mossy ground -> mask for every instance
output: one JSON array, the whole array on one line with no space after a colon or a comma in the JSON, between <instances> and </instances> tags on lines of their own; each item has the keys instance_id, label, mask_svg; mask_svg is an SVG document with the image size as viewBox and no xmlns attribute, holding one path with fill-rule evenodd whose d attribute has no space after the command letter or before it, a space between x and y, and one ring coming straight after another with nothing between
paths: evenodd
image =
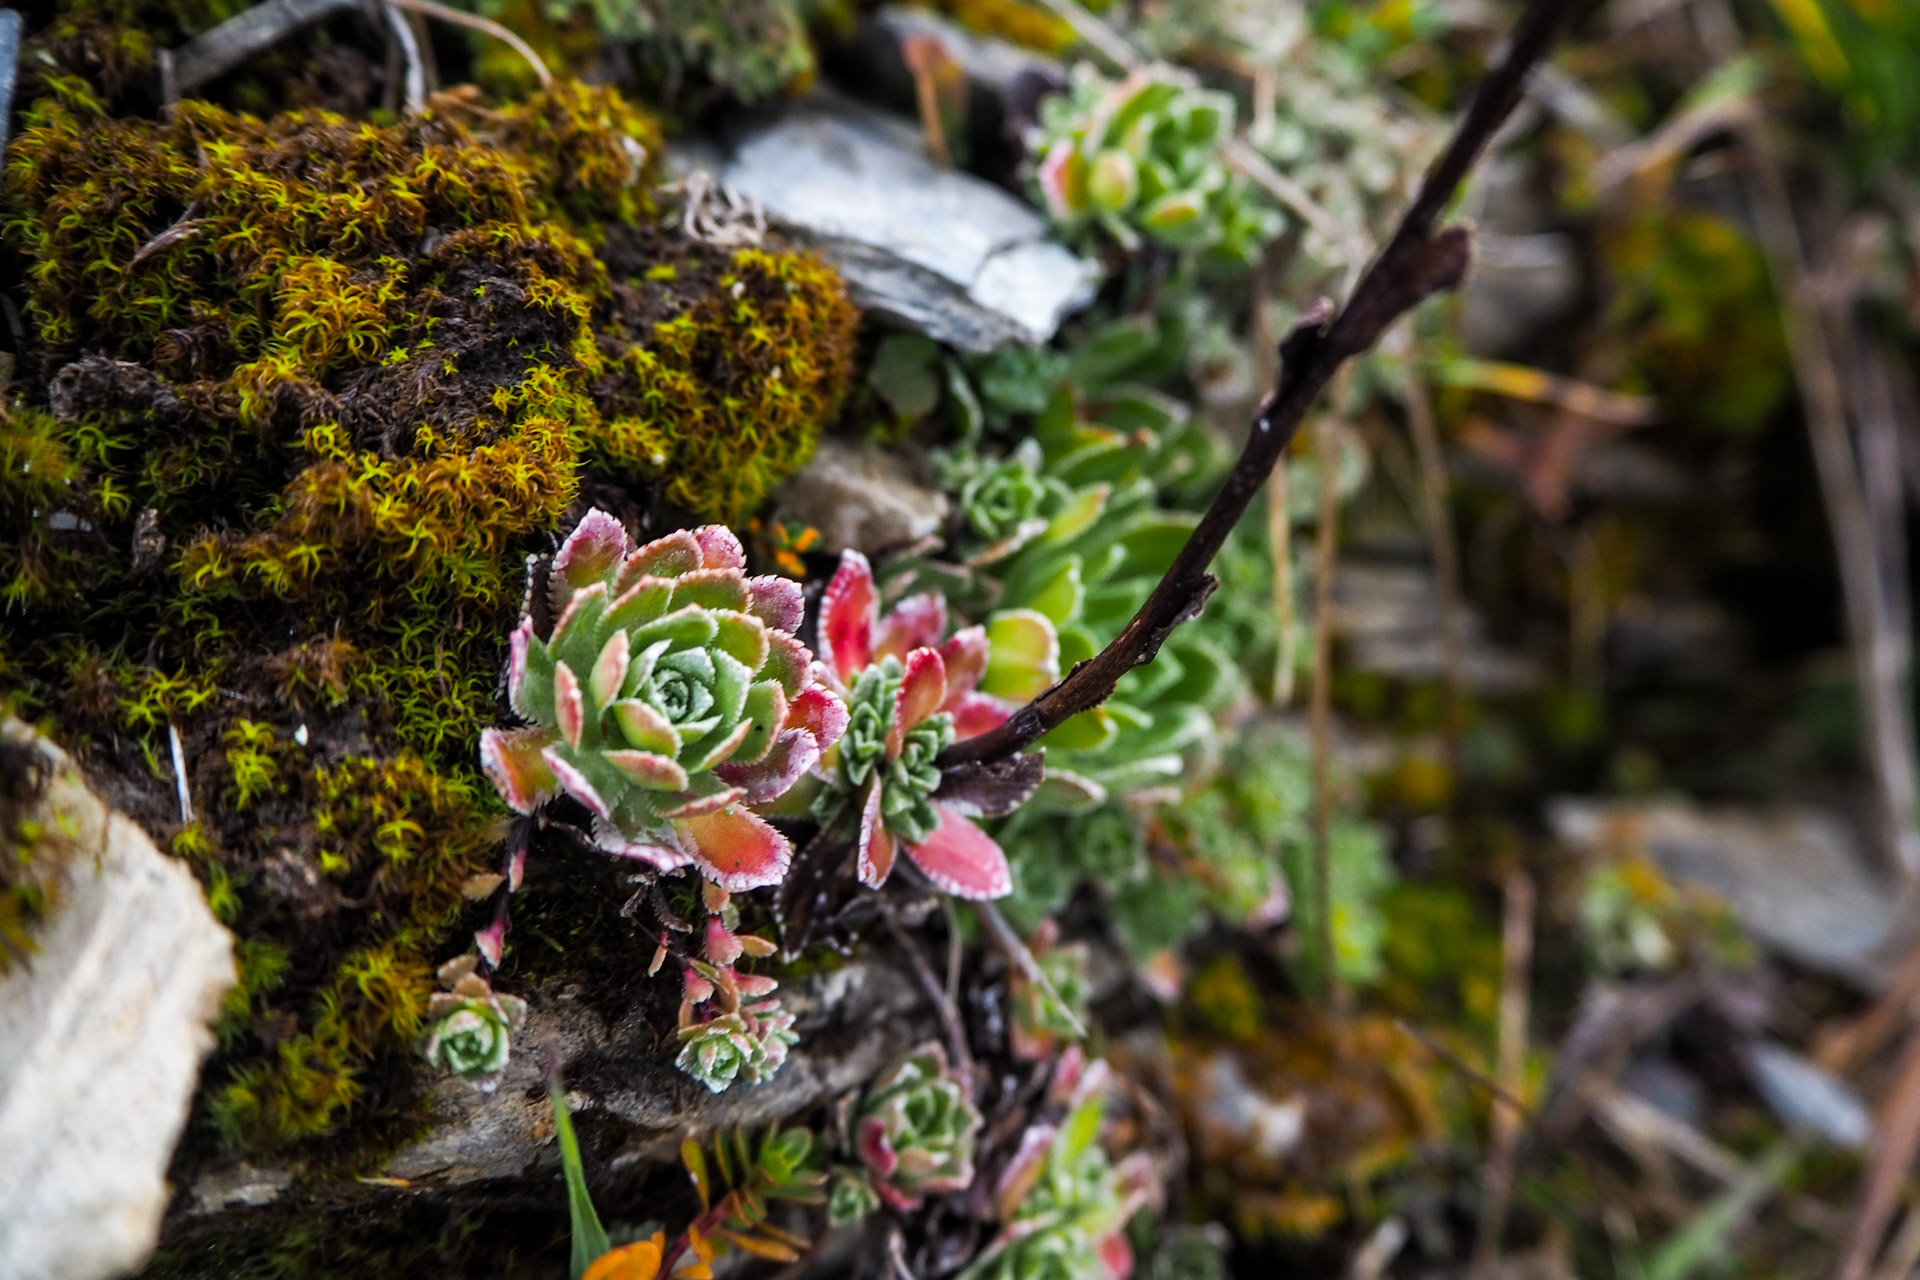
<instances>
[{"instance_id":1,"label":"mossy ground","mask_svg":"<svg viewBox=\"0 0 1920 1280\"><path fill-rule=\"evenodd\" d=\"M25 338L0 435L0 692L72 749L115 802L196 867L216 912L238 935L241 982L229 998L189 1150L222 1144L365 1165L421 1124L413 1051L438 963L465 948L492 908L467 893L501 862L508 815L474 764L478 730L503 716L497 690L505 636L521 609L525 556L550 549L587 491L656 530L686 517L738 520L809 453L849 382L857 317L831 271L803 253L693 245L659 223L654 193L661 138L647 115L612 92L564 80L515 104L486 104L475 93L439 95L423 116L380 124L306 108L263 117L189 100L152 117L141 95L153 52L226 14L216 3L161 23L134 7L75 6L35 37L52 59L7 156L4 241L27 302ZM641 948L617 913L622 890L597 866L529 898L520 936L557 970L605 971L608 949ZM194 817L177 805L170 738L179 733Z\"/></svg>"}]
</instances>

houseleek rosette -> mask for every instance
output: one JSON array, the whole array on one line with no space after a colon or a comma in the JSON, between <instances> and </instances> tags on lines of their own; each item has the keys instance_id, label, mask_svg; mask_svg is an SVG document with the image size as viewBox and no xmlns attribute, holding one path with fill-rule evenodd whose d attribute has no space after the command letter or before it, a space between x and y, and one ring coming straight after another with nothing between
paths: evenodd
<instances>
[{"instance_id":1,"label":"houseleek rosette","mask_svg":"<svg viewBox=\"0 0 1920 1280\"><path fill-rule=\"evenodd\" d=\"M867 1087L850 1117L849 1135L876 1198L897 1209L917 1209L924 1194L963 1191L973 1183L975 1148L983 1121L964 1084L951 1073L944 1051L934 1043L909 1053Z\"/></svg>"},{"instance_id":2,"label":"houseleek rosette","mask_svg":"<svg viewBox=\"0 0 1920 1280\"><path fill-rule=\"evenodd\" d=\"M575 528L551 563L548 588L555 623L543 640L529 615L511 635L508 691L512 708L532 727L483 734L481 763L509 805L524 814L562 792L592 812L596 842L609 852L668 869L694 864L712 882L735 892L780 882L792 857L791 844L749 808L779 798L835 744L847 720L842 700L815 679L812 653L793 634L803 614L799 585L779 577L747 577L740 541L722 525L675 532L636 548L616 518L595 509Z\"/></svg>"},{"instance_id":3,"label":"houseleek rosette","mask_svg":"<svg viewBox=\"0 0 1920 1280\"><path fill-rule=\"evenodd\" d=\"M1017 705L977 689L996 655L986 627L969 626L942 640L948 621L944 599L931 593L909 597L884 617L879 613L879 593L866 558L849 549L822 597L819 643L827 677L848 697L850 711L844 735L820 762L826 782L813 811L828 828L849 820L856 823L857 871L862 882L875 889L886 883L900 849L942 891L962 898L987 899L1003 896L1011 889L1010 871L1002 848L971 818L1002 815L1027 797L1030 785L989 805L941 798L937 756L952 742L982 733L1001 723Z\"/></svg>"}]
</instances>

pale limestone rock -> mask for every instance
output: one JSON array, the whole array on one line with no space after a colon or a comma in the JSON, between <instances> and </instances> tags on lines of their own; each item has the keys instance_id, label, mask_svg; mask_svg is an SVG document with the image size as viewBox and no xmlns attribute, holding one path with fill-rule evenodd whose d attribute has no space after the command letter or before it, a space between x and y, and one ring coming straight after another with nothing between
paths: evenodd
<instances>
[{"instance_id":1,"label":"pale limestone rock","mask_svg":"<svg viewBox=\"0 0 1920 1280\"><path fill-rule=\"evenodd\" d=\"M48 782L27 817L44 831L32 857L51 885L54 906L35 931L36 954L0 979L0 1205L0 1276L8 1280L93 1280L125 1273L142 1265L155 1244L168 1196L166 1168L185 1121L222 997L235 980L231 935L212 917L198 883L184 865L157 850L142 829L98 800L65 755L16 721L6 721L0 737L37 754Z\"/></svg>"}]
</instances>

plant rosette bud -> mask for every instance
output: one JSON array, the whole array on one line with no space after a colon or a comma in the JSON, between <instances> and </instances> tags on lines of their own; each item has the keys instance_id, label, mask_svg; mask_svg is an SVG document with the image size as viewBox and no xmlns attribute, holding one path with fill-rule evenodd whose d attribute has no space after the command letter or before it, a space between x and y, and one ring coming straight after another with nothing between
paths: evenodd
<instances>
[{"instance_id":1,"label":"plant rosette bud","mask_svg":"<svg viewBox=\"0 0 1920 1280\"><path fill-rule=\"evenodd\" d=\"M723 525L681 530L636 548L617 519L596 508L570 534L549 567L548 588L555 624L543 640L528 616L511 635L507 685L511 706L532 728L484 732L480 761L510 807L526 814L563 792L592 813L595 840L604 850L669 870L692 864L712 882L735 892L780 882L793 855L789 840L752 810L783 795L837 740L846 722L846 706L818 677L812 654L793 634L804 612L800 586L785 578L745 576L741 542Z\"/></svg>"},{"instance_id":2,"label":"plant rosette bud","mask_svg":"<svg viewBox=\"0 0 1920 1280\"><path fill-rule=\"evenodd\" d=\"M451 1070L471 1081L498 1074L509 1061L512 1036L524 1025L528 1005L522 998L494 993L487 982L471 971L471 955L465 972L458 974L451 992L436 993L429 1002L429 1023L418 1044L422 1055L434 1067Z\"/></svg>"},{"instance_id":3,"label":"plant rosette bud","mask_svg":"<svg viewBox=\"0 0 1920 1280\"><path fill-rule=\"evenodd\" d=\"M993 729L1011 713L1014 704L979 691L993 654L987 628L972 625L943 640L947 622L944 599L930 594L911 596L882 618L877 587L865 556L849 549L823 595L819 643L827 677L848 698L849 714L843 736L821 761L820 772L828 785L815 800L814 814L829 827L851 816L857 824L857 870L861 881L876 890L888 880L900 848L941 891L967 899L994 899L1011 891L1011 875L1003 850L970 818L1004 814L1025 799L1025 792L966 810L938 795L942 777L935 759L948 744Z\"/></svg>"},{"instance_id":4,"label":"plant rosette bud","mask_svg":"<svg viewBox=\"0 0 1920 1280\"><path fill-rule=\"evenodd\" d=\"M844 1167L835 1168L829 1185L827 1207L829 1224L836 1227L844 1227L859 1222L879 1209L882 1202L874 1187L871 1174L867 1170Z\"/></svg>"},{"instance_id":5,"label":"plant rosette bud","mask_svg":"<svg viewBox=\"0 0 1920 1280\"><path fill-rule=\"evenodd\" d=\"M961 1192L973 1184L975 1147L983 1121L964 1084L952 1075L943 1049L931 1043L909 1053L867 1087L845 1122L853 1148L870 1175L872 1193L893 1208L916 1209L927 1192Z\"/></svg>"},{"instance_id":6,"label":"plant rosette bud","mask_svg":"<svg viewBox=\"0 0 1920 1280\"><path fill-rule=\"evenodd\" d=\"M682 1046L675 1065L716 1093L723 1092L738 1079L758 1085L778 1074L798 1036L792 1030L794 1015L783 1010L777 1000L764 1000L681 1028L679 1035Z\"/></svg>"}]
</instances>

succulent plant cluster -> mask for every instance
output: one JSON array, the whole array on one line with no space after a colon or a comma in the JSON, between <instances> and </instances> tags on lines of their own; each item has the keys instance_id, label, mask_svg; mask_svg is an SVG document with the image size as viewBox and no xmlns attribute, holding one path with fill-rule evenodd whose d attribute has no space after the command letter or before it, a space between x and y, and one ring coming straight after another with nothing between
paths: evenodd
<instances>
[{"instance_id":1,"label":"succulent plant cluster","mask_svg":"<svg viewBox=\"0 0 1920 1280\"><path fill-rule=\"evenodd\" d=\"M684 993L678 1020L681 1049L675 1065L716 1093L724 1091L738 1079L756 1085L775 1076L799 1037L792 1029L795 1019L770 995L779 985L769 976L739 973L734 965L744 956L763 958L773 954L775 947L767 938L737 932L738 910L727 891L709 882L704 889L707 912L702 959L689 959L683 973Z\"/></svg>"},{"instance_id":2,"label":"succulent plant cluster","mask_svg":"<svg viewBox=\"0 0 1920 1280\"><path fill-rule=\"evenodd\" d=\"M918 1209L925 1194L963 1191L973 1183L975 1147L984 1120L972 1101L967 1082L955 1076L940 1045L930 1043L908 1053L842 1106L842 1130L859 1166L836 1171L829 1197L829 1211L837 1225L857 1220L883 1203L898 1210Z\"/></svg>"},{"instance_id":3,"label":"succulent plant cluster","mask_svg":"<svg viewBox=\"0 0 1920 1280\"><path fill-rule=\"evenodd\" d=\"M1280 230L1280 215L1258 201L1245 181L1230 171L1221 150L1234 132L1235 107L1230 95L1201 88L1190 74L1161 63L1140 67L1115 83L1084 63L1074 69L1069 92L1042 100L1039 122L1027 141L1034 159L1034 178L1050 216L1064 228L1099 226L1128 249L1146 239L1173 250L1212 250L1244 265Z\"/></svg>"},{"instance_id":4,"label":"succulent plant cluster","mask_svg":"<svg viewBox=\"0 0 1920 1280\"><path fill-rule=\"evenodd\" d=\"M594 509L569 536L549 567L548 594L555 623L542 639L530 614L511 635L508 697L530 728L485 731L481 760L508 805L525 814L562 792L592 813L596 841L609 852L670 870L691 864L716 885L738 891L780 882L792 855L790 842L750 808L782 796L836 742L847 720L843 702L815 679L811 652L793 635L804 611L800 588L787 578L746 576L740 541L722 525L678 531L636 548L616 518Z\"/></svg>"},{"instance_id":5,"label":"succulent plant cluster","mask_svg":"<svg viewBox=\"0 0 1920 1280\"><path fill-rule=\"evenodd\" d=\"M844 733L821 761L826 783L813 808L824 825L853 824L860 881L876 889L887 881L901 849L943 893L983 900L1004 895L1011 886L1005 854L971 818L997 815L937 795L942 778L934 758L951 742L984 732L1003 721L1014 705L983 690L994 661L1013 661L996 648L988 627L969 626L946 638L946 603L938 594L919 594L904 600L883 617L877 585L866 557L849 549L822 597L819 643L827 678L847 697L849 710Z\"/></svg>"},{"instance_id":6,"label":"succulent plant cluster","mask_svg":"<svg viewBox=\"0 0 1920 1280\"><path fill-rule=\"evenodd\" d=\"M420 1052L431 1065L455 1072L465 1078L476 1081L503 1071L510 1057L511 1039L524 1023L528 1006L522 998L495 993L486 979L477 974L478 957L470 952L450 961L439 970L440 982L449 989L432 995L429 1007L429 1022L420 1039Z\"/></svg>"},{"instance_id":7,"label":"succulent plant cluster","mask_svg":"<svg viewBox=\"0 0 1920 1280\"><path fill-rule=\"evenodd\" d=\"M1087 1064L1075 1051L1063 1057L1052 1088L1068 1102L1065 1118L1058 1124L1030 1125L995 1190L1003 1230L961 1275L963 1280L1126 1280L1133 1270L1133 1255L1123 1231L1130 1219L1152 1199L1153 1174L1145 1155L1130 1156L1116 1167L1098 1141L1104 1117L1106 1088L1112 1075L1104 1060Z\"/></svg>"}]
</instances>

